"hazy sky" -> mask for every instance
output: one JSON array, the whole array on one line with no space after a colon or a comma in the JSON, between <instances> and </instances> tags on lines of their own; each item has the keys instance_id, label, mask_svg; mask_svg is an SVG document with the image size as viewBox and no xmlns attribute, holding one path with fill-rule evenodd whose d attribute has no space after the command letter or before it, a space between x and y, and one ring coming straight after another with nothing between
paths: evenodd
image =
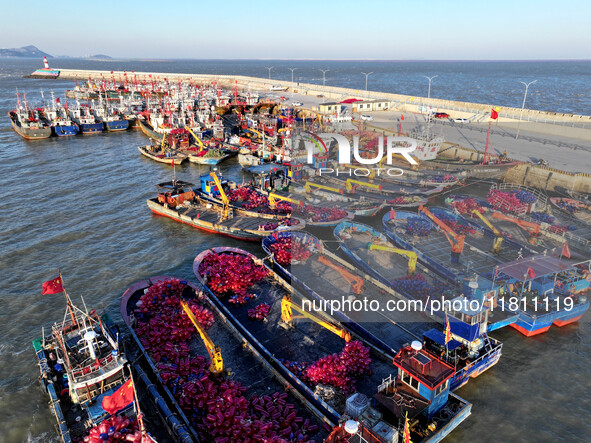
<instances>
[{"instance_id":1,"label":"hazy sky","mask_svg":"<svg viewBox=\"0 0 591 443\"><path fill-rule=\"evenodd\" d=\"M591 46L588 33L591 14L591 0L522 0L456 1L452 0L378 1L266 1L164 1L160 0L75 2L30 0L25 2L1 0L0 48L17 47L32 44L53 55L81 56L101 53L116 57L144 58L369 59L591 59Z\"/></svg>"}]
</instances>

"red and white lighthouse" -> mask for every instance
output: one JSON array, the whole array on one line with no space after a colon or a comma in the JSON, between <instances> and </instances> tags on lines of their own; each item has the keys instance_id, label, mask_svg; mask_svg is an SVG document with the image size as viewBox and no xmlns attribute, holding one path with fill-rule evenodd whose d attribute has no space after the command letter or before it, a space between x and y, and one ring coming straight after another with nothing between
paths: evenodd
<instances>
[{"instance_id":1,"label":"red and white lighthouse","mask_svg":"<svg viewBox=\"0 0 591 443\"><path fill-rule=\"evenodd\" d=\"M47 69L49 69L49 66L47 58L44 55L44 61L43 59L44 64L44 68Z\"/></svg>"}]
</instances>

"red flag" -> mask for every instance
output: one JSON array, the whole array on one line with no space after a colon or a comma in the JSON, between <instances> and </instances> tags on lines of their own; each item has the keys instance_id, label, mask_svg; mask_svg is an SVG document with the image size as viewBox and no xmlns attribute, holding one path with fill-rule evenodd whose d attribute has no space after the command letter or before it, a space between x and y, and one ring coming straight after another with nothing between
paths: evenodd
<instances>
[{"instance_id":1,"label":"red flag","mask_svg":"<svg viewBox=\"0 0 591 443\"><path fill-rule=\"evenodd\" d=\"M125 383L110 396L105 396L102 401L102 408L108 413L113 415L120 410L124 408L128 405L134 401L134 392L132 380L130 380Z\"/></svg>"},{"instance_id":2,"label":"red flag","mask_svg":"<svg viewBox=\"0 0 591 443\"><path fill-rule=\"evenodd\" d=\"M63 292L63 288L61 276L57 278L49 281L44 282L42 286L42 295L50 294L54 294L58 293Z\"/></svg>"},{"instance_id":3,"label":"red flag","mask_svg":"<svg viewBox=\"0 0 591 443\"><path fill-rule=\"evenodd\" d=\"M498 112L496 110L492 109L491 110L491 114L490 118L494 120L496 120L498 117Z\"/></svg>"},{"instance_id":4,"label":"red flag","mask_svg":"<svg viewBox=\"0 0 591 443\"><path fill-rule=\"evenodd\" d=\"M566 257L566 258L570 258L571 256L570 250L568 246L567 242L565 242L563 247L562 250L562 255Z\"/></svg>"},{"instance_id":5,"label":"red flag","mask_svg":"<svg viewBox=\"0 0 591 443\"><path fill-rule=\"evenodd\" d=\"M401 115L401 119L403 122L404 118L404 115Z\"/></svg>"},{"instance_id":6,"label":"red flag","mask_svg":"<svg viewBox=\"0 0 591 443\"><path fill-rule=\"evenodd\" d=\"M451 333L450 324L448 318L446 314L446 319L445 338L445 345L447 346L448 343L452 340Z\"/></svg>"},{"instance_id":7,"label":"red flag","mask_svg":"<svg viewBox=\"0 0 591 443\"><path fill-rule=\"evenodd\" d=\"M171 166L175 167L174 166L174 158L172 158Z\"/></svg>"},{"instance_id":8,"label":"red flag","mask_svg":"<svg viewBox=\"0 0 591 443\"><path fill-rule=\"evenodd\" d=\"M534 271L531 267L529 267L528 265L527 274L529 277L529 278L533 279L537 276L536 275Z\"/></svg>"}]
</instances>

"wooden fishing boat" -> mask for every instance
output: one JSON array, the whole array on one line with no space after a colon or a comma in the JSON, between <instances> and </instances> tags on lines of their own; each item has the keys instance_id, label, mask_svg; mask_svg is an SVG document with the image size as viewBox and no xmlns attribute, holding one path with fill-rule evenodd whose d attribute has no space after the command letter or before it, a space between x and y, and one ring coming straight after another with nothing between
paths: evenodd
<instances>
[{"instance_id":1,"label":"wooden fishing boat","mask_svg":"<svg viewBox=\"0 0 591 443\"><path fill-rule=\"evenodd\" d=\"M163 136L163 134L155 131L147 120L138 118L137 120L136 120L142 133L152 139L157 141L161 141Z\"/></svg>"},{"instance_id":2,"label":"wooden fishing boat","mask_svg":"<svg viewBox=\"0 0 591 443\"><path fill-rule=\"evenodd\" d=\"M36 117L30 116L25 112L10 111L8 114L9 115L12 127L15 132L27 140L32 140L45 139L51 137L52 133L52 129L50 125L48 125L41 121Z\"/></svg>"},{"instance_id":3,"label":"wooden fishing boat","mask_svg":"<svg viewBox=\"0 0 591 443\"><path fill-rule=\"evenodd\" d=\"M339 322L322 312L316 310L303 321L297 321L291 310L306 312L302 305L306 299L254 256L240 249L217 247L203 252L196 257L193 265L194 273L205 289L205 294L241 336L262 352L289 383L290 389L302 395L321 415L323 419L332 425L337 425L345 415L357 421L371 421L372 427L382 429L383 435L391 435L390 439L375 439L376 442L395 441L401 422L407 414L414 424L411 431L414 441L437 441L454 428L469 415L471 404L449 392L449 381L455 369L424 349L419 343L414 345L415 353L410 356L410 345L395 354L393 368L390 357L358 335L350 336ZM245 292L256 294L256 307L250 302L242 303L242 292L230 289L220 291L219 280L229 278L234 269L230 270L231 265L223 265L226 261L239 263L258 275L255 279L249 278L248 283L241 286ZM422 376L407 363L412 356L420 353L432 362L431 372ZM411 383L419 383L413 391ZM262 310L264 321L259 320ZM377 399L370 405L370 398Z\"/></svg>"},{"instance_id":4,"label":"wooden fishing boat","mask_svg":"<svg viewBox=\"0 0 591 443\"><path fill-rule=\"evenodd\" d=\"M175 442L213 441L224 438L228 441L242 441L250 436L255 441L270 441L290 427L291 431L281 435L289 441L297 441L296 432L306 436L305 441L322 442L327 434L319 420L313 416L319 413L295 390L285 389L290 383L281 372L276 369L271 358L254 346L229 323L220 310L205 297L194 283L170 276L155 276L135 283L126 290L121 299L121 314L137 348L139 362L152 381L151 392L159 401ZM187 312L191 312L192 318L187 318Z\"/></svg>"},{"instance_id":5,"label":"wooden fishing boat","mask_svg":"<svg viewBox=\"0 0 591 443\"><path fill-rule=\"evenodd\" d=\"M57 420L56 429L62 442L67 443L81 441L90 434L91 438L98 437L99 430L115 424L117 432L123 432L122 428L129 428L129 436L143 442L153 441L139 429L135 421L137 407L133 384L126 366L127 360L120 347L117 327L106 314L100 315L93 310L81 309L74 305L65 290L61 276L44 284L44 293L49 294L64 292L67 306L63 321L54 323L48 333L44 329L41 337L32 341L41 374L39 379L43 391L47 393L50 399L49 405ZM113 395L120 395L126 391L124 404L108 406Z\"/></svg>"},{"instance_id":6,"label":"wooden fishing boat","mask_svg":"<svg viewBox=\"0 0 591 443\"><path fill-rule=\"evenodd\" d=\"M187 155L189 162L197 164L208 165L212 166L220 163L224 161L232 156L232 154L227 152L223 149L213 148L207 148L202 151L198 151L187 149L180 151Z\"/></svg>"},{"instance_id":7,"label":"wooden fishing boat","mask_svg":"<svg viewBox=\"0 0 591 443\"><path fill-rule=\"evenodd\" d=\"M180 153L175 150L169 149L161 149L159 146L148 145L144 146L139 146L138 149L141 154L157 162L172 165L179 165L187 159L187 155Z\"/></svg>"},{"instance_id":8,"label":"wooden fishing boat","mask_svg":"<svg viewBox=\"0 0 591 443\"><path fill-rule=\"evenodd\" d=\"M253 155L249 153L243 154L245 153L239 153L238 156L238 160L240 165L244 167L247 166L256 166L262 164L262 160L260 157Z\"/></svg>"},{"instance_id":9,"label":"wooden fishing boat","mask_svg":"<svg viewBox=\"0 0 591 443\"><path fill-rule=\"evenodd\" d=\"M178 180L157 184L158 196L147 200L148 206L153 213L171 218L177 221L188 224L194 227L211 233L215 233L242 240L259 241L264 237L279 229L301 229L306 225L300 221L291 225L290 219L280 220L272 220L260 216L256 217L234 214L232 208L226 207L220 207L195 195L194 184Z\"/></svg>"}]
</instances>

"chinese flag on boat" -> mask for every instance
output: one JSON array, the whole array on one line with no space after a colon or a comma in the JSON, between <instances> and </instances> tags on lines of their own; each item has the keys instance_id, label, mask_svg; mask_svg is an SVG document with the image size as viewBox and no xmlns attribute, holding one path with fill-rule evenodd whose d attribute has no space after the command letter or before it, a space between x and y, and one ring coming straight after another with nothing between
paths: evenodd
<instances>
[{"instance_id":1,"label":"chinese flag on boat","mask_svg":"<svg viewBox=\"0 0 591 443\"><path fill-rule=\"evenodd\" d=\"M44 282L42 286L42 295L50 294L54 294L58 293L63 292L63 288L61 276L57 278L49 281Z\"/></svg>"},{"instance_id":2,"label":"chinese flag on boat","mask_svg":"<svg viewBox=\"0 0 591 443\"><path fill-rule=\"evenodd\" d=\"M495 109L491 109L491 113L490 118L494 120L496 120L498 117L498 113Z\"/></svg>"},{"instance_id":3,"label":"chinese flag on boat","mask_svg":"<svg viewBox=\"0 0 591 443\"><path fill-rule=\"evenodd\" d=\"M405 420L405 425L403 435L403 443L412 443L410 436L410 428L408 418L406 415Z\"/></svg>"},{"instance_id":4,"label":"chinese flag on boat","mask_svg":"<svg viewBox=\"0 0 591 443\"><path fill-rule=\"evenodd\" d=\"M450 323L448 318L446 314L446 318L445 337L445 345L446 345L452 340L451 333Z\"/></svg>"},{"instance_id":5,"label":"chinese flag on boat","mask_svg":"<svg viewBox=\"0 0 591 443\"><path fill-rule=\"evenodd\" d=\"M116 391L112 395L104 397L102 401L102 408L109 414L113 415L120 410L124 408L128 405L133 402L135 397L134 394L133 383L131 379L125 383Z\"/></svg>"},{"instance_id":6,"label":"chinese flag on boat","mask_svg":"<svg viewBox=\"0 0 591 443\"><path fill-rule=\"evenodd\" d=\"M566 257L567 258L571 258L571 255L569 247L567 243L566 241L562 249L562 255Z\"/></svg>"},{"instance_id":7,"label":"chinese flag on boat","mask_svg":"<svg viewBox=\"0 0 591 443\"><path fill-rule=\"evenodd\" d=\"M171 166L175 167L174 166L174 158L172 158L172 161Z\"/></svg>"},{"instance_id":8,"label":"chinese flag on boat","mask_svg":"<svg viewBox=\"0 0 591 443\"><path fill-rule=\"evenodd\" d=\"M531 267L528 266L527 273L528 277L532 279L536 277L536 275L534 271Z\"/></svg>"}]
</instances>

